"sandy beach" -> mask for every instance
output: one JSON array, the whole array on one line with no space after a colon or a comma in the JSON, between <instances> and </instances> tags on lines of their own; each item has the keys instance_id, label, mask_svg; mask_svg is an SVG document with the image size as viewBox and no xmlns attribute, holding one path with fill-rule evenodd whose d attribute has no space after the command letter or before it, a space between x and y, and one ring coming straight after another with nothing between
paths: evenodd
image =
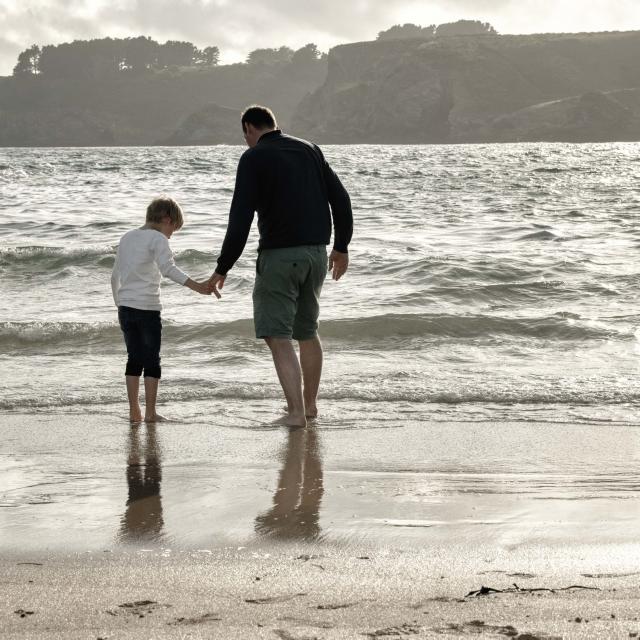
<instances>
[{"instance_id":1,"label":"sandy beach","mask_svg":"<svg viewBox=\"0 0 640 640\"><path fill-rule=\"evenodd\" d=\"M239 405L213 408L211 422L130 428L124 420L92 414L3 415L0 528L2 582L0 616L3 638L315 638L410 637L627 638L639 633L640 517L636 487L637 452L628 427L575 424L412 422L381 424L364 420L355 432L346 421L321 420L307 431L249 425ZM264 401L261 411L276 410L275 401Z\"/></svg>"},{"instance_id":2,"label":"sandy beach","mask_svg":"<svg viewBox=\"0 0 640 640\"><path fill-rule=\"evenodd\" d=\"M541 548L513 557L464 557L465 549L429 549L405 551L398 549L345 550L309 545L277 545L264 548L170 553L142 551L123 554L101 553L49 556L32 554L2 559L2 604L0 618L3 638L275 638L300 640L313 638L458 637L474 636L527 639L574 638L630 638L640 633L638 573L591 574L583 568L590 563L583 555L616 550L571 548L541 560L538 554L549 551ZM511 591L482 595L466 595L484 586ZM562 568L553 570L554 560Z\"/></svg>"}]
</instances>

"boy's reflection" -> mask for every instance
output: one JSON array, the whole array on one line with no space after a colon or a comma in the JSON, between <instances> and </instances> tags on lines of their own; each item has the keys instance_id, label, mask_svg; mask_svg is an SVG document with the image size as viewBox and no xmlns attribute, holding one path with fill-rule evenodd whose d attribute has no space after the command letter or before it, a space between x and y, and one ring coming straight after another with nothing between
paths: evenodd
<instances>
[{"instance_id":1,"label":"boy's reflection","mask_svg":"<svg viewBox=\"0 0 640 640\"><path fill-rule=\"evenodd\" d=\"M323 480L317 430L313 427L290 429L283 464L273 502L273 507L265 513L258 516L255 522L255 531L264 535L281 538L315 539L320 536L319 517L320 504L323 494Z\"/></svg>"},{"instance_id":2,"label":"boy's reflection","mask_svg":"<svg viewBox=\"0 0 640 640\"><path fill-rule=\"evenodd\" d=\"M121 520L120 540L127 541L157 540L162 537L163 520L162 505L160 493L161 481L161 464L160 453L157 441L155 424L147 424L145 446L141 448L140 437L140 426L133 426L130 431L129 442L129 454L127 466L128 497L126 505L126 510Z\"/></svg>"}]
</instances>

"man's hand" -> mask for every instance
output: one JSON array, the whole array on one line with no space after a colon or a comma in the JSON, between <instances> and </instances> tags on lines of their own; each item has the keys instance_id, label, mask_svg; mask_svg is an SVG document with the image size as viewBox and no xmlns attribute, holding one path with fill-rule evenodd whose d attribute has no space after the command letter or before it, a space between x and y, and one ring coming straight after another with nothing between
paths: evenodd
<instances>
[{"instance_id":1,"label":"man's hand","mask_svg":"<svg viewBox=\"0 0 640 640\"><path fill-rule=\"evenodd\" d=\"M332 278L337 281L341 278L348 269L349 259L348 253L337 252L334 248L329 255L329 265L328 269L332 272Z\"/></svg>"},{"instance_id":2,"label":"man's hand","mask_svg":"<svg viewBox=\"0 0 640 640\"><path fill-rule=\"evenodd\" d=\"M209 287L208 281L204 281L200 282L195 281L190 278L183 284L190 289L200 294L205 295L210 295L211 291Z\"/></svg>"},{"instance_id":3,"label":"man's hand","mask_svg":"<svg viewBox=\"0 0 640 640\"><path fill-rule=\"evenodd\" d=\"M209 292L212 293L219 299L221 298L220 290L223 288L226 276L221 275L216 272L214 272L208 281Z\"/></svg>"}]
</instances>

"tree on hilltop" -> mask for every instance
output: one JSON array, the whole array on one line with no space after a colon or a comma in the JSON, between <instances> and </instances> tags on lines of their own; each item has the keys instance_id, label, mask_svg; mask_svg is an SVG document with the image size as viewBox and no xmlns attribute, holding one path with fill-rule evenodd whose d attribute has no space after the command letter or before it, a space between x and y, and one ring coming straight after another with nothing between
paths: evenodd
<instances>
[{"instance_id":1,"label":"tree on hilltop","mask_svg":"<svg viewBox=\"0 0 640 640\"><path fill-rule=\"evenodd\" d=\"M30 74L34 75L39 73L39 64L41 52L40 47L34 44L29 48L20 53L16 64L13 70L13 76L23 75Z\"/></svg>"},{"instance_id":2,"label":"tree on hilltop","mask_svg":"<svg viewBox=\"0 0 640 640\"><path fill-rule=\"evenodd\" d=\"M186 67L194 64L196 56L196 48L192 43L183 41L170 41L158 47L157 60L157 67L161 69L170 67L171 66Z\"/></svg>"},{"instance_id":3,"label":"tree on hilltop","mask_svg":"<svg viewBox=\"0 0 640 640\"><path fill-rule=\"evenodd\" d=\"M379 40L393 40L400 39L423 38L430 38L434 36L436 25L431 25L424 27L411 23L406 23L402 25L397 24L384 31L379 31L377 38Z\"/></svg>"},{"instance_id":4,"label":"tree on hilltop","mask_svg":"<svg viewBox=\"0 0 640 640\"><path fill-rule=\"evenodd\" d=\"M378 33L377 40L390 40L420 38L427 39L435 37L442 37L458 35L495 35L498 33L491 24L477 20L460 20L456 22L433 25L425 27L411 23L406 23L402 25L395 25L384 31Z\"/></svg>"},{"instance_id":5,"label":"tree on hilltop","mask_svg":"<svg viewBox=\"0 0 640 640\"><path fill-rule=\"evenodd\" d=\"M294 52L291 58L291 64L303 64L317 61L322 55L315 43L309 43Z\"/></svg>"},{"instance_id":6,"label":"tree on hilltop","mask_svg":"<svg viewBox=\"0 0 640 640\"><path fill-rule=\"evenodd\" d=\"M477 20L460 20L455 22L441 24L436 28L435 35L439 37L443 36L466 35L497 35L498 33L490 23Z\"/></svg>"},{"instance_id":7,"label":"tree on hilltop","mask_svg":"<svg viewBox=\"0 0 640 640\"><path fill-rule=\"evenodd\" d=\"M218 46L209 46L201 50L196 48L195 57L195 64L199 65L208 66L214 66L218 65L220 55Z\"/></svg>"},{"instance_id":8,"label":"tree on hilltop","mask_svg":"<svg viewBox=\"0 0 640 640\"><path fill-rule=\"evenodd\" d=\"M267 48L257 49L250 52L246 60L247 64L275 64L285 62L290 62L294 53L293 49L283 46L277 49L273 48Z\"/></svg>"},{"instance_id":9,"label":"tree on hilltop","mask_svg":"<svg viewBox=\"0 0 640 640\"><path fill-rule=\"evenodd\" d=\"M14 76L34 75L39 73L49 77L100 78L121 72L140 72L171 67L190 67L195 65L214 66L219 62L219 49L215 45L199 50L191 42L169 41L162 45L147 36L123 38L105 38L89 40L78 40L57 45L47 45L40 49L36 44L20 53L13 72Z\"/></svg>"},{"instance_id":10,"label":"tree on hilltop","mask_svg":"<svg viewBox=\"0 0 640 640\"><path fill-rule=\"evenodd\" d=\"M159 43L149 37L142 36L136 37L129 37L121 41L123 48L123 57L121 65L121 69L139 71L149 69L154 66L157 62Z\"/></svg>"}]
</instances>

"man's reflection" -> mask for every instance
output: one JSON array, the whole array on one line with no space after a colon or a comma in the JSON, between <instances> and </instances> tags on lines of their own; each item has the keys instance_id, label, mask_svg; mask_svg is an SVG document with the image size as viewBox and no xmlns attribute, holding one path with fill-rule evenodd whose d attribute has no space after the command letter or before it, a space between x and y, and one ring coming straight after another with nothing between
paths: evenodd
<instances>
[{"instance_id":1,"label":"man's reflection","mask_svg":"<svg viewBox=\"0 0 640 640\"><path fill-rule=\"evenodd\" d=\"M317 431L314 427L290 429L284 457L284 463L279 476L278 485L274 496L272 508L256 518L255 528L258 533L279 538L316 539L320 536L319 517L319 510L323 492L323 478Z\"/></svg>"},{"instance_id":2,"label":"man's reflection","mask_svg":"<svg viewBox=\"0 0 640 640\"><path fill-rule=\"evenodd\" d=\"M160 453L156 436L156 427L152 424L147 424L145 444L141 447L140 436L141 427L137 425L131 428L129 438L129 453L127 465L128 498L126 504L126 510L122 518L120 534L120 540L127 541L158 540L162 537L163 521L162 504L160 495L161 479L161 462Z\"/></svg>"}]
</instances>

